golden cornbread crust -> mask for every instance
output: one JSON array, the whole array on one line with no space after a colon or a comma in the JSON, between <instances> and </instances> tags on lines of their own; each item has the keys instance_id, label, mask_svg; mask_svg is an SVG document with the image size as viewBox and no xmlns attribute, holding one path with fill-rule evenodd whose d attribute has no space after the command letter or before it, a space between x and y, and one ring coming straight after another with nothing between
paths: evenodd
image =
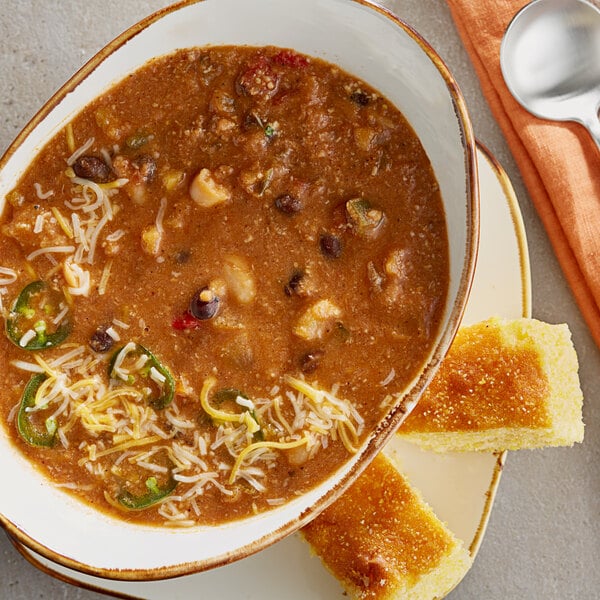
<instances>
[{"instance_id":1,"label":"golden cornbread crust","mask_svg":"<svg viewBox=\"0 0 600 600\"><path fill-rule=\"evenodd\" d=\"M327 568L341 583L351 598L421 600L443 597L462 579L471 565L470 554L437 517L399 472L388 458L380 453L362 475L342 497L302 530L303 535Z\"/></svg>"},{"instance_id":2,"label":"golden cornbread crust","mask_svg":"<svg viewBox=\"0 0 600 600\"><path fill-rule=\"evenodd\" d=\"M454 451L495 451L572 445L583 440L582 402L583 398L578 376L578 362L568 326L564 324L554 325L527 318L512 320L492 318L477 324L461 328L437 374L410 415L400 428L399 435L427 449L443 452Z\"/></svg>"}]
</instances>

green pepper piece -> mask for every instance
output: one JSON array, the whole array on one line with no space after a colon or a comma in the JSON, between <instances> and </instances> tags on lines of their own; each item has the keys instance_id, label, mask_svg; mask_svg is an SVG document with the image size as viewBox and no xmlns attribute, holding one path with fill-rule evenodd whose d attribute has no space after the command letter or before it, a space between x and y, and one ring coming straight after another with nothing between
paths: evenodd
<instances>
[{"instance_id":1,"label":"green pepper piece","mask_svg":"<svg viewBox=\"0 0 600 600\"><path fill-rule=\"evenodd\" d=\"M30 445L44 447L51 447L55 445L56 441L57 426L55 421L46 420L46 430L42 431L32 423L31 418L32 413L26 409L34 406L36 394L40 386L47 378L46 373L40 373L33 376L28 383L23 393L17 419L17 425L20 436Z\"/></svg>"},{"instance_id":2,"label":"green pepper piece","mask_svg":"<svg viewBox=\"0 0 600 600\"><path fill-rule=\"evenodd\" d=\"M375 237L385 220L385 216L382 211L373 207L367 199L359 198L350 199L346 204L346 208L348 219L353 228L359 236L367 238Z\"/></svg>"},{"instance_id":3,"label":"green pepper piece","mask_svg":"<svg viewBox=\"0 0 600 600\"><path fill-rule=\"evenodd\" d=\"M144 355L148 357L144 366L135 374L147 379L151 377L151 370L153 366L157 372L164 377L164 382L160 383L161 390L160 395L149 399L149 404L154 408L159 410L165 408L172 402L175 392L175 381L169 370L158 360L152 352L140 344L135 343L135 348L129 351L128 354L133 354L137 357ZM125 347L124 345L114 353L109 361L108 372L109 376L113 379L121 379L115 371L115 364L118 356ZM133 384L132 380L126 383ZM159 383L154 381L158 386Z\"/></svg>"},{"instance_id":4,"label":"green pepper piece","mask_svg":"<svg viewBox=\"0 0 600 600\"><path fill-rule=\"evenodd\" d=\"M43 350L57 346L65 340L72 331L71 310L66 313L59 324L55 326L52 321L61 311L61 304L66 307L66 299L63 293L51 287L46 282L39 280L29 284L21 291L13 305L6 320L6 333L11 342L23 350L36 351ZM29 330L35 331L35 336L23 346L20 342L23 336Z\"/></svg>"},{"instance_id":5,"label":"green pepper piece","mask_svg":"<svg viewBox=\"0 0 600 600\"><path fill-rule=\"evenodd\" d=\"M163 487L159 487L156 477L152 476L147 479L145 483L148 492L144 494L137 496L126 490L119 493L116 498L121 505L130 510L141 510L149 507L155 504L171 494L175 489L178 483L173 477L171 472L169 479Z\"/></svg>"},{"instance_id":6,"label":"green pepper piece","mask_svg":"<svg viewBox=\"0 0 600 600\"><path fill-rule=\"evenodd\" d=\"M214 400L218 406L219 405L226 401L235 401L237 397L241 397L247 400L249 399L248 396L241 391L235 388L224 388L214 393Z\"/></svg>"},{"instance_id":7,"label":"green pepper piece","mask_svg":"<svg viewBox=\"0 0 600 600\"><path fill-rule=\"evenodd\" d=\"M149 135L143 130L138 130L133 134L126 139L125 143L128 148L135 150L140 148L146 144L149 140Z\"/></svg>"},{"instance_id":8,"label":"green pepper piece","mask_svg":"<svg viewBox=\"0 0 600 600\"><path fill-rule=\"evenodd\" d=\"M264 441L265 439L265 435L261 425L254 410L253 409L250 413L252 417L260 427L253 435L253 442Z\"/></svg>"}]
</instances>

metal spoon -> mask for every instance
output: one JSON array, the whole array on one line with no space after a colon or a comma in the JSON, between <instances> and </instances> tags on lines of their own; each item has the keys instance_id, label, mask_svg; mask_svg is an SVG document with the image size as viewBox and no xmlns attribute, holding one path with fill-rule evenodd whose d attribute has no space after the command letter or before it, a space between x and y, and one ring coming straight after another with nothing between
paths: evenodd
<instances>
[{"instance_id":1,"label":"metal spoon","mask_svg":"<svg viewBox=\"0 0 600 600\"><path fill-rule=\"evenodd\" d=\"M571 120L584 124L600 149L600 10L586 0L535 0L523 8L513 19L506 31L501 46L500 56L502 73L510 91L523 107L538 117L560 121Z\"/></svg>"}]
</instances>

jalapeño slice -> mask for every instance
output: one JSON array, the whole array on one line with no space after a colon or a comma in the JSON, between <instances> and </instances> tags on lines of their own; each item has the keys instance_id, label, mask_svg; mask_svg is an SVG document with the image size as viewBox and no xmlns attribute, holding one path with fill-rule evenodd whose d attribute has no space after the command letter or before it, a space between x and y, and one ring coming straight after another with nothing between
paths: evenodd
<instances>
[{"instance_id":1,"label":"jalape\u00f1o slice","mask_svg":"<svg viewBox=\"0 0 600 600\"><path fill-rule=\"evenodd\" d=\"M111 358L108 369L109 376L113 379L123 381L129 385L142 387L146 390L149 404L156 409L164 409L172 402L175 391L175 381L169 370L156 358L152 352L140 344L134 342L130 342L115 352Z\"/></svg>"},{"instance_id":2,"label":"jalape\u00f1o slice","mask_svg":"<svg viewBox=\"0 0 600 600\"><path fill-rule=\"evenodd\" d=\"M61 344L68 336L72 330L71 311L62 292L49 286L47 282L39 280L28 284L20 293L14 303L6 320L6 332L9 339L20 348L30 351L37 351L51 348Z\"/></svg>"},{"instance_id":3,"label":"jalape\u00f1o slice","mask_svg":"<svg viewBox=\"0 0 600 600\"><path fill-rule=\"evenodd\" d=\"M139 495L136 495L126 490L121 491L116 498L119 503L128 510L141 510L149 507L155 504L171 494L176 487L178 482L173 477L171 473L169 479L161 486L155 477L151 476L146 479L145 484L147 492Z\"/></svg>"},{"instance_id":4,"label":"jalape\u00f1o slice","mask_svg":"<svg viewBox=\"0 0 600 600\"><path fill-rule=\"evenodd\" d=\"M45 447L51 447L55 445L56 441L57 426L55 421L50 419L46 419L44 429L33 422L35 412L27 409L35 406L35 400L36 394L40 386L47 378L47 374L41 373L33 376L28 383L23 393L17 419L18 432L23 439L31 445Z\"/></svg>"},{"instance_id":5,"label":"jalape\u00f1o slice","mask_svg":"<svg viewBox=\"0 0 600 600\"><path fill-rule=\"evenodd\" d=\"M163 467L162 471L151 475L140 473L139 468L132 464L121 474L125 477L120 483L120 488L115 497L120 507L130 510L141 510L149 507L159 502L171 494L175 489L178 483L175 478L173 472L175 464L165 451L155 454L153 459L156 465Z\"/></svg>"}]
</instances>

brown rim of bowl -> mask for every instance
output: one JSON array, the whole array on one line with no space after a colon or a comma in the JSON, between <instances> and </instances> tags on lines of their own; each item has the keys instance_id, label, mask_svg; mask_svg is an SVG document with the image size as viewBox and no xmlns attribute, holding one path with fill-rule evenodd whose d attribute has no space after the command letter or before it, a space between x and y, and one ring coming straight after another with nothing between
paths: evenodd
<instances>
[{"instance_id":1,"label":"brown rim of bowl","mask_svg":"<svg viewBox=\"0 0 600 600\"><path fill-rule=\"evenodd\" d=\"M448 322L429 361L413 387L377 428L356 464L356 468L347 473L337 485L329 490L309 509L279 528L248 544L210 559L149 569L116 569L90 566L60 554L39 543L0 514L0 523L16 540L49 560L80 572L105 578L132 581L158 580L190 574L225 565L260 551L301 528L343 493L375 456L413 408L446 354L460 324L471 287L477 256L479 236L479 189L477 175L476 144L465 102L458 85L445 63L429 43L411 27L390 11L367 0L350 0L384 16L405 32L421 47L443 78L453 101L465 157L467 217L467 226L470 236L466 241L465 256L457 297L462 299L451 307ZM27 124L10 145L0 160L0 170L16 150L31 133L66 96L76 88L110 55L154 23L169 14L206 0L182 0L150 15L130 27L106 45L70 78L44 105Z\"/></svg>"}]
</instances>

